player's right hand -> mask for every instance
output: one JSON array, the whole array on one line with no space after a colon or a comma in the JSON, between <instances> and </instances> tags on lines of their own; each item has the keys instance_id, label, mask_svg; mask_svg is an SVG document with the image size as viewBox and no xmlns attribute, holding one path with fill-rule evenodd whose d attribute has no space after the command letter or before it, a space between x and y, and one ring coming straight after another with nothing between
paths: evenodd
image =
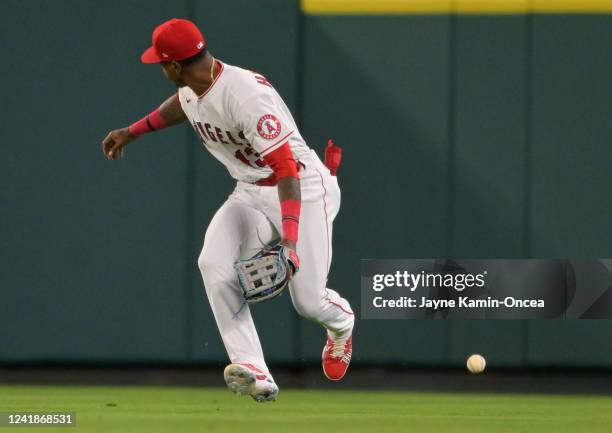
<instances>
[{"instance_id":1,"label":"player's right hand","mask_svg":"<svg viewBox=\"0 0 612 433\"><path fill-rule=\"evenodd\" d=\"M109 132L105 139L102 142L102 151L109 160L115 160L121 158L123 155L123 148L135 138L130 133L127 127Z\"/></svg>"},{"instance_id":2,"label":"player's right hand","mask_svg":"<svg viewBox=\"0 0 612 433\"><path fill-rule=\"evenodd\" d=\"M299 269L299 258L296 252L296 244L294 241L283 239L278 245L285 248L285 257L290 265L291 271L291 278Z\"/></svg>"}]
</instances>

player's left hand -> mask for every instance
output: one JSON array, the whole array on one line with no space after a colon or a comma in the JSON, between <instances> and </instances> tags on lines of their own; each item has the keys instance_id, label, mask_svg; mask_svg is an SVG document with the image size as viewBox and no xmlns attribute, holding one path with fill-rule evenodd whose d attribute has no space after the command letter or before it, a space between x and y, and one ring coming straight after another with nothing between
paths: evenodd
<instances>
[{"instance_id":1,"label":"player's left hand","mask_svg":"<svg viewBox=\"0 0 612 433\"><path fill-rule=\"evenodd\" d=\"M267 247L263 249L250 259L243 260L239 260L234 264L240 285L243 291L246 303L257 303L280 295L288 285L289 281L299 268L299 260L295 251L285 244L279 244L273 247Z\"/></svg>"}]
</instances>

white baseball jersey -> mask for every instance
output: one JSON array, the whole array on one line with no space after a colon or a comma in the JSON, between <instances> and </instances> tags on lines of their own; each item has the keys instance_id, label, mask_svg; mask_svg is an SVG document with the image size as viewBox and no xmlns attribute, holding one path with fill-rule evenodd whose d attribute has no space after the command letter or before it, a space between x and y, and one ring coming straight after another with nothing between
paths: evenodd
<instances>
[{"instance_id":1,"label":"white baseball jersey","mask_svg":"<svg viewBox=\"0 0 612 433\"><path fill-rule=\"evenodd\" d=\"M206 232L203 248L198 260L208 299L229 357L233 363L248 363L269 374L249 306L243 306L243 296L234 267L235 260L251 257L265 246L278 242L282 228L282 216L277 188L253 185L255 181L268 177L273 173L262 158L288 142L295 158L303 163L300 173L301 207L297 253L300 258L300 271L292 279L289 289L293 304L300 314L324 326L330 335L346 335L353 328L354 316L349 304L339 293L326 287L328 271L331 263L333 221L340 207L340 191L337 180L304 142L286 105L267 80L259 74L237 67L217 62L220 71L206 93L199 97L188 87L181 88L178 93L181 106L206 148L226 166L232 177L240 181L213 218Z\"/></svg>"},{"instance_id":2,"label":"white baseball jersey","mask_svg":"<svg viewBox=\"0 0 612 433\"><path fill-rule=\"evenodd\" d=\"M205 146L218 160L226 166L231 176L237 180L248 182L252 182L269 177L273 172L262 158L288 142L296 160L311 152L299 132L291 114L281 97L267 80L260 74L217 61L218 73L208 90L199 97L187 86L180 88L178 92L181 107Z\"/></svg>"}]
</instances>

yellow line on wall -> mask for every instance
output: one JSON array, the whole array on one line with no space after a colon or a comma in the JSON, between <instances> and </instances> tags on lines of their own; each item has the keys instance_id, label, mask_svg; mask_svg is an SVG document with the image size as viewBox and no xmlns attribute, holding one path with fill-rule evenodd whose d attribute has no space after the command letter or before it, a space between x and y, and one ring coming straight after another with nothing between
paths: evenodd
<instances>
[{"instance_id":1,"label":"yellow line on wall","mask_svg":"<svg viewBox=\"0 0 612 433\"><path fill-rule=\"evenodd\" d=\"M544 13L549 12L572 13L581 12L585 13L592 12L599 12L608 13L612 12L612 0L531 0L533 4L533 11Z\"/></svg>"},{"instance_id":2,"label":"yellow line on wall","mask_svg":"<svg viewBox=\"0 0 612 433\"><path fill-rule=\"evenodd\" d=\"M405 13L450 13L450 0L444 0L442 1L434 0L347 0L302 0L301 5L303 11L308 14L382 14Z\"/></svg>"},{"instance_id":3,"label":"yellow line on wall","mask_svg":"<svg viewBox=\"0 0 612 433\"><path fill-rule=\"evenodd\" d=\"M537 13L612 13L612 0L301 0L302 11L308 14L445 14L453 13L468 14L514 14Z\"/></svg>"},{"instance_id":4,"label":"yellow line on wall","mask_svg":"<svg viewBox=\"0 0 612 433\"><path fill-rule=\"evenodd\" d=\"M470 13L492 13L497 14L514 13L518 13L522 14L530 12L530 5L534 2L527 0L455 0L453 3L452 12L469 14Z\"/></svg>"}]
</instances>

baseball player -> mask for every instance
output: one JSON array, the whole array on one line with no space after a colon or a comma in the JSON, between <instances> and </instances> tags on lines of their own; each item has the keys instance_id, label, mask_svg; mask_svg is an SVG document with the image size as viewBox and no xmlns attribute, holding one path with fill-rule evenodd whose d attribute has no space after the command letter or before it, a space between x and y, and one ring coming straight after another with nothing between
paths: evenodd
<instances>
[{"instance_id":1,"label":"baseball player","mask_svg":"<svg viewBox=\"0 0 612 433\"><path fill-rule=\"evenodd\" d=\"M273 255L277 268L286 270L292 302L299 314L322 325L328 331L322 357L323 371L330 380L339 380L345 375L351 358L354 315L348 302L326 285L331 259L332 223L339 210L340 194L333 163L324 165L313 150L307 146L283 100L263 75L221 62L207 50L205 38L193 22L182 19L172 19L156 27L152 36L152 45L140 57L144 64L161 64L165 76L178 87L178 91L162 103L160 107L130 126L111 131L102 142L102 150L109 160L121 158L126 145L144 134L189 121L206 149L225 166L238 184L210 222L198 262L208 299L231 363L225 369L224 378L231 391L242 395L249 394L259 402L276 400L278 388L266 365L260 343L235 266L236 262L251 257L255 251L264 249L258 256Z\"/></svg>"}]
</instances>

